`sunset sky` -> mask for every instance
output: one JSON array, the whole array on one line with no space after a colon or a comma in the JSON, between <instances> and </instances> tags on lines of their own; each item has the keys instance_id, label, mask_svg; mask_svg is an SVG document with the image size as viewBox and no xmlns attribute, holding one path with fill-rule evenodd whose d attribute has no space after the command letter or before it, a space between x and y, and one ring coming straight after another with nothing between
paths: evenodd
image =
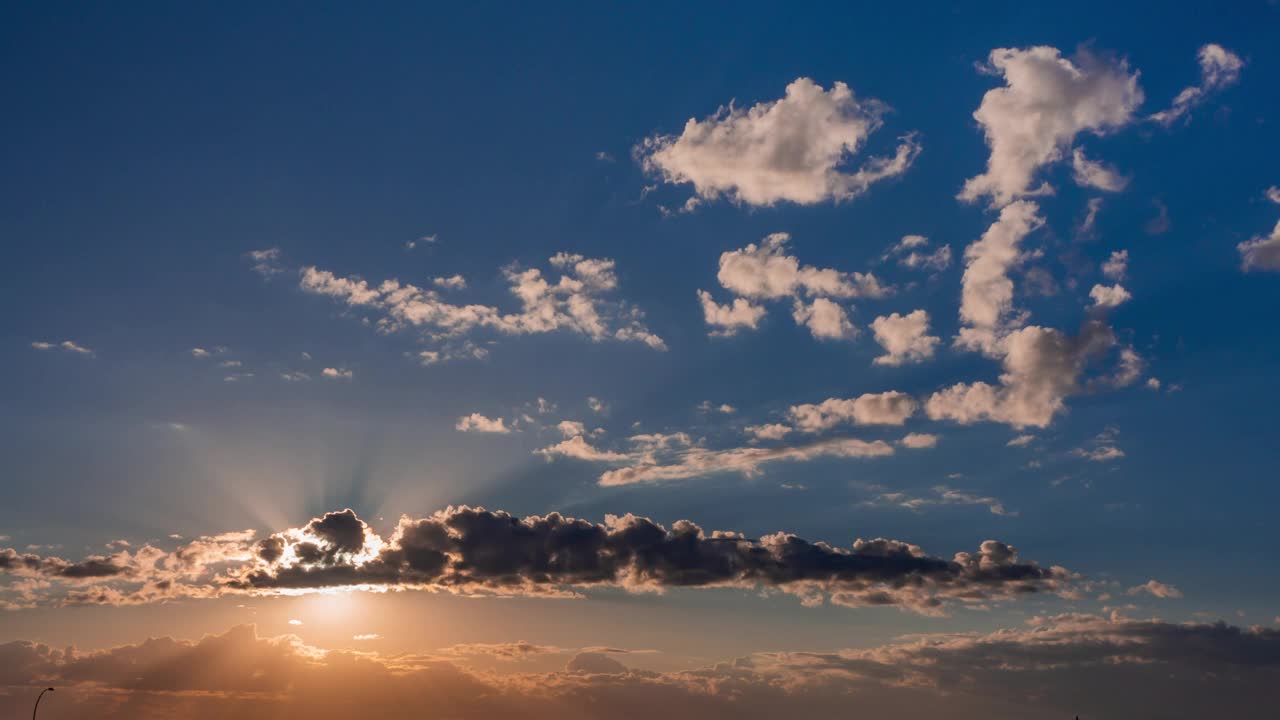
<instances>
[{"instance_id":1,"label":"sunset sky","mask_svg":"<svg viewBox=\"0 0 1280 720\"><path fill-rule=\"evenodd\" d=\"M0 303L0 717L22 717L45 686L41 718L298 717L583 718L1066 718L1273 717L1280 651L1275 409L1280 398L1280 145L1280 5L1262 0L1232 6L1147 4L779 4L0 4Z\"/></svg>"}]
</instances>

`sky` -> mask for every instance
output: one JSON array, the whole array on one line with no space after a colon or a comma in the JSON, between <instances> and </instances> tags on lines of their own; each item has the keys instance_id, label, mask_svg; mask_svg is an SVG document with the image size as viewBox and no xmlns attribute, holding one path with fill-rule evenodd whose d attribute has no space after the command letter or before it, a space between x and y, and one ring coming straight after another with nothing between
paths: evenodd
<instances>
[{"instance_id":1,"label":"sky","mask_svg":"<svg viewBox=\"0 0 1280 720\"><path fill-rule=\"evenodd\" d=\"M1275 465L1280 342L1270 317L1280 301L1279 53L1275 2L1179 5L1110 2L1054 7L1021 3L953 4L423 4L0 4L0 304L0 709L23 714L46 686L40 717L339 717L373 708L390 717L887 717L1262 717L1280 672Z\"/></svg>"}]
</instances>

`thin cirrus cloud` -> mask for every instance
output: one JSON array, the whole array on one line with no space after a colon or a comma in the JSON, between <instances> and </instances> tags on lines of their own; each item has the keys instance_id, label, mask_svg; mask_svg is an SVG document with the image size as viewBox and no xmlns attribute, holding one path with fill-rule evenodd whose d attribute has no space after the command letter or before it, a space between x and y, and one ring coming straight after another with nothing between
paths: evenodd
<instances>
[{"instance_id":1,"label":"thin cirrus cloud","mask_svg":"<svg viewBox=\"0 0 1280 720\"><path fill-rule=\"evenodd\" d=\"M474 594L571 596L591 587L615 587L633 591L707 587L773 589L797 596L809 603L825 601L844 606L893 605L925 614L938 614L948 605L1003 601L1038 593L1070 594L1080 580L1062 567L1045 567L1020 559L1015 548L993 539L982 542L977 552L959 552L949 559L929 555L916 545L888 539L857 540L848 550L779 532L754 540L733 532L706 532L687 520L667 528L637 515L609 516L600 524L553 514L521 518L484 508L453 507L423 518L402 517L390 537L381 537L348 508L256 540L251 530L201 538L168 551L150 545L77 561L0 549L0 572L31 582L7 588L9 607L75 604L131 605L183 598L211 598L225 595L294 593L338 588L419 589Z\"/></svg>"},{"instance_id":2,"label":"thin cirrus cloud","mask_svg":"<svg viewBox=\"0 0 1280 720\"><path fill-rule=\"evenodd\" d=\"M743 248L721 253L717 276L720 286L735 296L729 304L719 305L709 292L698 290L705 322L712 328L711 335L732 335L744 329L755 329L767 313L764 303L768 301L791 301L793 321L807 328L817 340L851 339L857 332L849 318L846 308L835 301L859 298L881 299L892 292L871 273L849 272L801 264L798 258L788 252L789 234L780 232L768 235L758 244L752 243Z\"/></svg>"},{"instance_id":3,"label":"thin cirrus cloud","mask_svg":"<svg viewBox=\"0 0 1280 720\"><path fill-rule=\"evenodd\" d=\"M706 201L723 197L740 204L765 207L786 201L803 205L851 199L865 192L873 183L905 173L921 150L913 135L903 136L893 156L869 158L856 171L848 168L849 161L861 150L870 134L880 128L887 106L875 99L858 99L847 85L837 81L829 91L805 77L789 83L782 99L760 103L744 110L731 104L703 120L689 119L679 135L654 135L636 146L634 154L648 174L670 184L692 184L695 194L684 206L687 211Z\"/></svg>"}]
</instances>

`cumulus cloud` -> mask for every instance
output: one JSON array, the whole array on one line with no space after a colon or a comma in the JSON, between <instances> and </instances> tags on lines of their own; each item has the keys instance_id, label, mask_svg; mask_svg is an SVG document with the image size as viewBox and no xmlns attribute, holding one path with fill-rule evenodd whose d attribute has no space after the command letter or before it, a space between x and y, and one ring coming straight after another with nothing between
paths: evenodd
<instances>
[{"instance_id":1,"label":"cumulus cloud","mask_svg":"<svg viewBox=\"0 0 1280 720\"><path fill-rule=\"evenodd\" d=\"M949 244L945 244L930 252L925 251L930 242L926 237L919 235L906 235L885 253L884 259L896 258L898 264L903 267L937 272L944 270L950 266L952 258L952 252Z\"/></svg>"},{"instance_id":2,"label":"cumulus cloud","mask_svg":"<svg viewBox=\"0 0 1280 720\"><path fill-rule=\"evenodd\" d=\"M744 428L744 431L758 440L780 440L792 432L792 428L786 424L776 423L769 423L767 424L748 426Z\"/></svg>"},{"instance_id":3,"label":"cumulus cloud","mask_svg":"<svg viewBox=\"0 0 1280 720\"><path fill-rule=\"evenodd\" d=\"M1280 631L1270 628L1067 614L1034 618L1023 626L978 633L912 635L884 645L845 650L762 652L686 670L659 673L585 661L557 672L494 674L467 665L474 654L390 655L310 647L294 636L262 638L251 625L192 641L166 637L99 650L59 649L26 640L0 644L0 681L14 688L58 687L58 713L67 718L182 717L203 720L233 716L253 720L288 716L330 720L349 719L353 706L375 716L395 716L409 706L464 720L514 716L538 720L581 720L603 716L627 720L729 717L757 720L791 716L821 718L846 716L851 706L872 717L947 717L961 720L1012 717L1046 720L1062 717L1228 717L1250 720L1270 717L1275 686L1280 677ZM0 696L0 713L17 717L28 711L32 693L19 691Z\"/></svg>"},{"instance_id":4,"label":"cumulus cloud","mask_svg":"<svg viewBox=\"0 0 1280 720\"><path fill-rule=\"evenodd\" d=\"M938 436L934 434L924 433L909 433L902 438L898 443L904 447L914 449L922 449L936 447L938 440Z\"/></svg>"},{"instance_id":5,"label":"cumulus cloud","mask_svg":"<svg viewBox=\"0 0 1280 720\"><path fill-rule=\"evenodd\" d=\"M1008 327L1022 322L1021 315L1010 318L1013 308L1013 283L1009 276L1009 270L1022 261L1021 240L1044 224L1037 205L1029 201L1016 201L1003 208L998 217L981 238L970 245L965 252L966 267L962 279L960 318L964 325L957 340L958 345L991 353Z\"/></svg>"},{"instance_id":6,"label":"cumulus cloud","mask_svg":"<svg viewBox=\"0 0 1280 720\"><path fill-rule=\"evenodd\" d=\"M95 352L92 350L71 340L64 340L59 342L55 341L33 341L30 346L34 349L44 351L52 351L56 350L91 358L95 356Z\"/></svg>"},{"instance_id":7,"label":"cumulus cloud","mask_svg":"<svg viewBox=\"0 0 1280 720\"><path fill-rule=\"evenodd\" d=\"M830 398L816 404L804 404L792 406L789 411L789 418L797 430L811 433L825 431L843 424L870 425L901 425L916 412L918 404L911 396L896 390L880 393L869 393L850 399Z\"/></svg>"},{"instance_id":8,"label":"cumulus cloud","mask_svg":"<svg viewBox=\"0 0 1280 720\"><path fill-rule=\"evenodd\" d=\"M1143 99L1136 72L1131 72L1123 60L1111 60L1084 52L1068 60L1057 48L1038 46L1024 49L999 48L990 52L986 72L1003 78L1005 86L988 91L973 116L983 129L990 152L986 172L967 180L958 197L969 202L988 196L996 207L1007 205L1018 198L1052 191L1046 183L1033 188L1038 170L1062 159L1079 134L1086 132L1102 135L1129 124Z\"/></svg>"},{"instance_id":9,"label":"cumulus cloud","mask_svg":"<svg viewBox=\"0 0 1280 720\"><path fill-rule=\"evenodd\" d=\"M703 120L689 119L680 135L655 135L635 147L635 155L647 173L669 184L692 184L697 200L712 200L724 197L736 203L768 207L782 201L803 204L848 200L865 192L875 182L905 173L921 149L912 136L902 137L894 156L871 158L854 171L848 164L863 146L868 136L880 127L887 107L876 100L859 100L846 84L838 82L828 91L808 78L799 78L787 86L784 98L743 109L731 104Z\"/></svg>"},{"instance_id":10,"label":"cumulus cloud","mask_svg":"<svg viewBox=\"0 0 1280 720\"><path fill-rule=\"evenodd\" d=\"M504 418L490 418L478 413L474 412L469 415L460 417L455 426L458 431L467 432L495 433L504 434L511 432L511 428L506 423Z\"/></svg>"},{"instance_id":11,"label":"cumulus cloud","mask_svg":"<svg viewBox=\"0 0 1280 720\"><path fill-rule=\"evenodd\" d=\"M730 304L719 305L710 293L699 289L698 294L705 320L712 328L712 335L730 335L744 328L755 329L767 312L762 301L791 300L793 320L798 324L807 327L816 339L847 339L857 334L845 308L835 301L859 298L882 298L890 292L872 273L847 272L801 264L798 258L788 253L789 233L768 234L761 242L721 254L717 278L721 286L735 296Z\"/></svg>"},{"instance_id":12,"label":"cumulus cloud","mask_svg":"<svg viewBox=\"0 0 1280 720\"><path fill-rule=\"evenodd\" d=\"M442 344L440 349L429 351L432 363L453 358L482 357L488 352L467 339L473 331L486 330L508 335L537 334L564 331L580 334L596 342L611 340L643 343L654 349L666 350L664 341L645 327L642 313L627 304L606 299L618 286L614 260L588 258L572 253L559 253L549 258L549 265L561 274L552 281L539 269L510 266L503 271L512 293L520 302L519 312L505 313L493 306L479 304L457 305L443 299L435 290L422 288L393 279L374 285L356 277L343 277L310 265L300 271L300 287L306 292L336 299L351 308L381 315L375 326L382 332L395 332L409 328L418 329L426 340Z\"/></svg>"},{"instance_id":13,"label":"cumulus cloud","mask_svg":"<svg viewBox=\"0 0 1280 720\"><path fill-rule=\"evenodd\" d=\"M64 603L134 604L181 597L289 593L337 588L414 588L472 594L560 594L599 586L647 592L679 587L727 587L780 590L811 602L828 601L845 606L894 605L921 612L936 612L946 604L999 601L1036 593L1064 593L1074 588L1077 578L1063 569L1021 560L1013 547L995 540L984 541L975 553L959 552L949 559L932 556L912 544L887 539L859 540L846 549L780 532L753 540L733 532L706 532L688 520L666 527L635 515L607 516L603 524L556 515L520 517L481 508L453 507L423 518L401 517L390 537L382 537L349 510L325 514L298 528L284 529L254 543L251 532L197 540L167 553L148 544L137 551L73 561L0 551L0 573L45 580L31 604Z\"/></svg>"},{"instance_id":14,"label":"cumulus cloud","mask_svg":"<svg viewBox=\"0 0 1280 720\"><path fill-rule=\"evenodd\" d=\"M322 372L322 376L329 379L342 380L349 380L353 378L354 374L352 370L344 368L339 368L325 367Z\"/></svg>"},{"instance_id":15,"label":"cumulus cloud","mask_svg":"<svg viewBox=\"0 0 1280 720\"><path fill-rule=\"evenodd\" d=\"M924 309L918 309L904 316L897 313L878 317L871 324L876 341L886 350L886 354L873 359L875 364L897 366L904 364L921 362L933 356L940 339L935 336L928 335L929 323L929 315Z\"/></svg>"},{"instance_id":16,"label":"cumulus cloud","mask_svg":"<svg viewBox=\"0 0 1280 720\"><path fill-rule=\"evenodd\" d=\"M1064 407L1065 397L1082 390L1081 376L1089 360L1103 354L1116 343L1113 331L1102 320L1090 319L1077 337L1070 337L1054 329L1037 326L1024 327L1010 333L998 341L995 351L1002 359L1003 369L998 386L983 382L959 383L934 393L925 404L926 413L932 420L944 419L966 424L985 420L1006 423L1016 427L1046 427Z\"/></svg>"},{"instance_id":17,"label":"cumulus cloud","mask_svg":"<svg viewBox=\"0 0 1280 720\"><path fill-rule=\"evenodd\" d=\"M1213 93L1237 83L1244 63L1240 57L1219 45L1211 43L1200 47L1197 56L1201 76L1199 84L1184 88L1174 99L1169 108L1152 115L1150 119L1166 126L1170 126L1186 116Z\"/></svg>"},{"instance_id":18,"label":"cumulus cloud","mask_svg":"<svg viewBox=\"0 0 1280 720\"><path fill-rule=\"evenodd\" d=\"M1127 272L1128 262L1129 258L1127 250L1118 250L1111 253L1107 261L1104 262L1101 269L1104 276L1114 281L1120 281L1125 279Z\"/></svg>"},{"instance_id":19,"label":"cumulus cloud","mask_svg":"<svg viewBox=\"0 0 1280 720\"><path fill-rule=\"evenodd\" d=\"M1095 307L1110 308L1117 307L1132 298L1131 294L1119 283L1109 286L1095 284L1092 288L1089 295L1094 302Z\"/></svg>"}]
</instances>

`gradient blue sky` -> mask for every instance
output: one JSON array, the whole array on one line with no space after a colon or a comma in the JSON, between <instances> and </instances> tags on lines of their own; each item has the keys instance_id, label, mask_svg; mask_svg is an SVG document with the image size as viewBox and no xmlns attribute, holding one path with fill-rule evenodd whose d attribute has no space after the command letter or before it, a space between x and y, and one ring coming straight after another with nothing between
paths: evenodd
<instances>
[{"instance_id":1,"label":"gradient blue sky","mask_svg":"<svg viewBox=\"0 0 1280 720\"><path fill-rule=\"evenodd\" d=\"M553 511L593 520L626 512L759 536L779 529L845 546L858 537L898 537L944 557L997 537L1044 564L1060 564L1101 584L1078 600L1054 598L928 619L891 608L802 607L795 598L716 590L635 596L604 591L571 607L526 599L494 612L463 599L401 593L366 601L463 617L484 631L441 630L388 646L395 651L493 636L534 621L592 642L644 643L611 623L617 603L642 607L658 648L691 658L757 650L863 646L906 632L996 629L1048 608L1088 611L1134 603L1131 613L1269 624L1280 610L1274 517L1280 340L1275 330L1280 274L1243 268L1238 244L1270 234L1280 208L1265 197L1277 174L1277 5L1241 2L1232 11L1109 2L1053 6L1023 3L791 8L772 3L512 6L316 6L4 4L0 17L0 227L6 258L0 290L0 532L10 546L78 558L117 538L139 543L247 528L266 534L348 506L385 534L401 514L420 517L451 504L478 504L520 515ZM744 445L744 426L785 421L789 406L897 390L921 401L952 383L998 380L1000 362L955 346L965 250L995 221L997 210L955 197L991 153L973 113L1003 78L978 70L993 49L1041 45L1127 63L1146 96L1130 123L1102 136L1083 131L1070 142L1131 179L1121 193L1075 185L1069 161L1036 170L1056 193L1034 199L1046 223L1022 243L1034 256L1012 271L1016 304L1036 324L1076 333L1110 253L1128 251L1127 300L1108 316L1118 342L1144 359L1142 378L1127 386L1072 393L1046 428L913 417L902 427L845 427L838 435L893 442L909 431L937 435L937 447L880 458L771 463L752 476L726 471L669 483L599 487L605 464L534 454L564 439L554 423L573 419L607 431L590 442L620 452L635 432L687 432L717 449ZM893 151L898 137L913 131L922 151L909 169L848 200L762 205L720 197L674 213L696 188L657 177L640 164L645 138L680 134L687 119L775 101L802 76L828 89L837 81L892 108L848 167ZM618 287L606 297L638 309L667 351L564 331L540 334L469 333L488 355L421 366L411 355L435 346L414 328L382 333L367 325L383 315L301 290L299 268L419 285L460 273L468 285L446 297L516 310L503 267L542 268L559 251L615 260ZM695 292L733 298L716 280L719 257L777 232L790 233L788 252L810 266L871 273L897 290L887 298L842 301L859 336L820 341L792 321L789 301L771 302L757 329L714 338ZM0 637L102 646L162 632L191 638L247 619L236 598L137 608L36 608L0 613ZM879 315L927 310L937 353L922 362L885 367L869 324ZM1213 42L1243 60L1239 76L1168 125L1145 119L1201 78L1196 52ZM908 234L951 246L955 259L937 273L903 268L886 252ZM875 502L883 492L930 498L938 485L997 501L1016 516L991 513L988 502L904 508ZM472 413L520 423L517 433L460 432L455 424ZM1180 589L1181 599L1124 594L1151 578ZM288 599L262 623L277 634L307 599ZM263 276L246 253L277 247L280 272ZM298 631L315 643L350 636L347 626ZM1031 293L1030 268L1057 287L1050 296ZM1080 453L1115 446L1124 457L1094 462ZM1092 232L1080 231L1092 198L1103 198ZM32 345L70 340L93 354ZM734 634L735 621L760 628L751 641ZM349 379L325 378L324 367L351 371ZM1114 354L1087 374L1110 373Z\"/></svg>"}]
</instances>

